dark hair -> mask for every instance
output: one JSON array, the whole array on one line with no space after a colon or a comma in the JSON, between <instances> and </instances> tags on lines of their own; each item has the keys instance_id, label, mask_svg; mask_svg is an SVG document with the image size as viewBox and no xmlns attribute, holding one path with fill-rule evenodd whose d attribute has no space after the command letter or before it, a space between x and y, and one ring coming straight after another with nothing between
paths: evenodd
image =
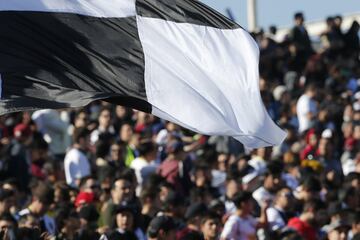
<instances>
[{"instance_id":1,"label":"dark hair","mask_svg":"<svg viewBox=\"0 0 360 240\"><path fill-rule=\"evenodd\" d=\"M89 130L88 129L84 127L79 127L81 128L75 128L73 135L73 142L76 143L80 143L80 140L85 138L89 136L90 134Z\"/></svg>"},{"instance_id":2,"label":"dark hair","mask_svg":"<svg viewBox=\"0 0 360 240\"><path fill-rule=\"evenodd\" d=\"M301 12L296 12L294 15L294 19L304 18L303 13Z\"/></svg>"},{"instance_id":3,"label":"dark hair","mask_svg":"<svg viewBox=\"0 0 360 240\"><path fill-rule=\"evenodd\" d=\"M31 148L29 149L36 150L48 150L48 143L41 137L35 137L31 143L29 147Z\"/></svg>"},{"instance_id":4,"label":"dark hair","mask_svg":"<svg viewBox=\"0 0 360 240\"><path fill-rule=\"evenodd\" d=\"M127 177L123 176L119 175L121 176L116 177L112 182L111 188L112 190L115 189L115 183L118 181L128 181L130 184L131 182Z\"/></svg>"},{"instance_id":5,"label":"dark hair","mask_svg":"<svg viewBox=\"0 0 360 240\"><path fill-rule=\"evenodd\" d=\"M54 191L51 187L46 184L42 183L38 183L38 185L34 188L33 193L33 197L43 203L48 205L52 203L54 198Z\"/></svg>"},{"instance_id":6,"label":"dark hair","mask_svg":"<svg viewBox=\"0 0 360 240\"><path fill-rule=\"evenodd\" d=\"M317 199L312 199L306 202L305 203L303 208L303 212L307 212L311 210L315 210L317 211L321 209L324 209L326 207L322 201Z\"/></svg>"},{"instance_id":7,"label":"dark hair","mask_svg":"<svg viewBox=\"0 0 360 240\"><path fill-rule=\"evenodd\" d=\"M155 187L151 187L146 188L143 188L140 194L140 198L139 196L141 202L144 203L147 198L150 198L152 200L156 199L156 197L157 197L159 193L159 189Z\"/></svg>"},{"instance_id":8,"label":"dark hair","mask_svg":"<svg viewBox=\"0 0 360 240\"><path fill-rule=\"evenodd\" d=\"M87 180L92 179L97 180L97 178L91 175L83 177L80 179L79 187L81 188L86 184Z\"/></svg>"},{"instance_id":9,"label":"dark hair","mask_svg":"<svg viewBox=\"0 0 360 240\"><path fill-rule=\"evenodd\" d=\"M106 142L102 140L98 140L96 143L96 157L100 158L104 158L108 155L110 147L108 143L109 142Z\"/></svg>"},{"instance_id":10,"label":"dark hair","mask_svg":"<svg viewBox=\"0 0 360 240\"><path fill-rule=\"evenodd\" d=\"M145 140L141 142L137 149L139 153L140 156L144 156L149 153L150 153L157 149L156 148L155 144L150 140Z\"/></svg>"},{"instance_id":11,"label":"dark hair","mask_svg":"<svg viewBox=\"0 0 360 240\"><path fill-rule=\"evenodd\" d=\"M206 221L211 220L219 221L220 223L221 218L218 214L212 211L208 211L207 213L202 216L201 220L201 224L204 224Z\"/></svg>"},{"instance_id":12,"label":"dark hair","mask_svg":"<svg viewBox=\"0 0 360 240\"><path fill-rule=\"evenodd\" d=\"M240 191L242 192L237 192L232 199L232 201L233 201L237 209L241 208L241 204L245 202L253 199L252 194L251 192L245 191Z\"/></svg>"},{"instance_id":13,"label":"dark hair","mask_svg":"<svg viewBox=\"0 0 360 240\"><path fill-rule=\"evenodd\" d=\"M17 223L16 219L9 213L5 212L1 214L0 217L0 221L9 221L13 223L15 227L17 227Z\"/></svg>"}]
</instances>

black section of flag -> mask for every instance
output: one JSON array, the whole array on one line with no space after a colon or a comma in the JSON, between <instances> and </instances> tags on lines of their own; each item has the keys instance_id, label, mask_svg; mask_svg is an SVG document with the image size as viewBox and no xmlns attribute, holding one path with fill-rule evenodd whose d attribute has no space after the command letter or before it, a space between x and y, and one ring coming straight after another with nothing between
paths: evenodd
<instances>
[{"instance_id":1,"label":"black section of flag","mask_svg":"<svg viewBox=\"0 0 360 240\"><path fill-rule=\"evenodd\" d=\"M135 17L123 18L99 18L68 13L30 12L22 12L6 11L0 13L0 72L2 80L2 105L7 111L22 106L27 109L34 108L52 108L67 107L89 102L96 99L106 99L124 105L128 105L147 112L151 112L151 106L147 102L144 79L144 56L138 34Z\"/></svg>"},{"instance_id":2,"label":"black section of flag","mask_svg":"<svg viewBox=\"0 0 360 240\"><path fill-rule=\"evenodd\" d=\"M146 17L157 18L169 21L180 23L188 23L205 26L208 26L221 29L236 29L241 27L235 23L204 4L197 0L136 0L136 6L137 14L141 16Z\"/></svg>"}]
</instances>

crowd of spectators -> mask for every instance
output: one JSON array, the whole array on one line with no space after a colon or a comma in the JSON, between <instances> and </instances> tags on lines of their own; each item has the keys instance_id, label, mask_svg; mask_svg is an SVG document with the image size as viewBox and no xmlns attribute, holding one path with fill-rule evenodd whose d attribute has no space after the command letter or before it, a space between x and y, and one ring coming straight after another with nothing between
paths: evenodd
<instances>
[{"instance_id":1,"label":"crowd of spectators","mask_svg":"<svg viewBox=\"0 0 360 240\"><path fill-rule=\"evenodd\" d=\"M326 18L327 28L320 37L320 47L314 48L305 27L303 13L296 13L294 19L296 23L282 43L275 40L276 28L272 26L269 33L257 32L252 34L260 49L260 90L266 108L275 122L288 132L287 138L280 146L246 150L240 143L229 137L200 135L146 113L98 101L80 109L44 110L16 113L0 116L0 239L113 240L127 239L150 240L204 240L298 239L311 240L320 239L339 240L360 239L360 100L359 25L355 20L349 30L343 32L341 16Z\"/></svg>"}]
</instances>

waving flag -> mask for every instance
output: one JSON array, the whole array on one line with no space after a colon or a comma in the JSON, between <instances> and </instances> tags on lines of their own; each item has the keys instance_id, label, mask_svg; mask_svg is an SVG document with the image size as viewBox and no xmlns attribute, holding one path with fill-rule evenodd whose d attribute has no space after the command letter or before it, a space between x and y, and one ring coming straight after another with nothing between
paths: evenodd
<instances>
[{"instance_id":1,"label":"waving flag","mask_svg":"<svg viewBox=\"0 0 360 240\"><path fill-rule=\"evenodd\" d=\"M0 2L0 71L1 89L0 114L17 111L47 108L60 108L84 106L92 101L100 99L135 108L174 122L197 132L209 135L221 135L232 136L248 147L253 148L280 144L286 135L269 117L263 105L259 91L258 72L259 49L248 33L235 23L198 1L193 0L8 0Z\"/></svg>"}]
</instances>

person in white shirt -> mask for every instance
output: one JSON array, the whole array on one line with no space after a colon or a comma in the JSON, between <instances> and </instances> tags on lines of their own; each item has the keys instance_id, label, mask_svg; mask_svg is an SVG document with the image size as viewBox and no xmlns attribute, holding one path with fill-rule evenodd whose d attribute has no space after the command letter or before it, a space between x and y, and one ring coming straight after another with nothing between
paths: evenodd
<instances>
[{"instance_id":1,"label":"person in white shirt","mask_svg":"<svg viewBox=\"0 0 360 240\"><path fill-rule=\"evenodd\" d=\"M100 111L98 119L99 125L94 131L92 131L90 138L91 144L93 144L93 145L99 140L99 136L102 134L107 134L111 136L114 136L116 132L114 126L112 125L111 110L108 108L105 107L100 110Z\"/></svg>"},{"instance_id":2,"label":"person in white shirt","mask_svg":"<svg viewBox=\"0 0 360 240\"><path fill-rule=\"evenodd\" d=\"M312 84L309 84L306 88L305 93L298 99L296 108L298 120L299 120L299 132L302 133L307 130L311 128L314 124L314 120L316 119L318 110L317 111L317 106L316 101L313 99L316 95L316 86Z\"/></svg>"},{"instance_id":3,"label":"person in white shirt","mask_svg":"<svg viewBox=\"0 0 360 240\"><path fill-rule=\"evenodd\" d=\"M267 225L266 208L267 210L268 205L263 205L261 209L261 214L259 219L254 218L251 214L253 212L254 204L251 192L243 191L238 193L234 196L233 200L236 207L236 211L226 222L220 237L221 240L253 240L257 239L256 234L257 229L266 227Z\"/></svg>"},{"instance_id":4,"label":"person in white shirt","mask_svg":"<svg viewBox=\"0 0 360 240\"><path fill-rule=\"evenodd\" d=\"M52 154L54 154L56 158L62 161L67 149L70 145L70 141L69 136L67 132L69 127L69 119L66 112L61 112L58 110L46 109L36 111L32 114L32 118L36 124L37 128L42 134L45 140L49 144L49 148Z\"/></svg>"},{"instance_id":5,"label":"person in white shirt","mask_svg":"<svg viewBox=\"0 0 360 240\"><path fill-rule=\"evenodd\" d=\"M275 196L275 194L281 185L282 181L281 179L282 167L280 163L274 161L267 166L267 169L265 173L265 180L264 178L263 186L259 187L256 191L254 191L252 197L256 200L259 205L260 206L264 204L269 201L270 203L274 200Z\"/></svg>"},{"instance_id":6,"label":"person in white shirt","mask_svg":"<svg viewBox=\"0 0 360 240\"><path fill-rule=\"evenodd\" d=\"M267 211L267 215L269 226L272 231L278 231L280 230L287 225L287 222L290 216L289 215L289 210L291 210L294 202L294 197L290 188L286 187L285 187L278 191L275 198L273 207L268 208Z\"/></svg>"},{"instance_id":7,"label":"person in white shirt","mask_svg":"<svg viewBox=\"0 0 360 240\"><path fill-rule=\"evenodd\" d=\"M78 187L80 182L81 178L91 175L91 168L90 163L85 153L88 148L89 144L89 131L85 128L78 128L74 130L73 139L74 143L72 149L66 154L64 162L64 167L66 180L67 184L73 187Z\"/></svg>"},{"instance_id":8,"label":"person in white shirt","mask_svg":"<svg viewBox=\"0 0 360 240\"><path fill-rule=\"evenodd\" d=\"M155 161L157 154L157 150L156 145L150 140L146 140L148 141L141 142L137 150L138 150L140 156L134 159L131 163L130 168L134 169L138 184L138 187L136 191L137 195L139 196L141 191L142 185L151 174L156 172L158 165Z\"/></svg>"}]
</instances>

